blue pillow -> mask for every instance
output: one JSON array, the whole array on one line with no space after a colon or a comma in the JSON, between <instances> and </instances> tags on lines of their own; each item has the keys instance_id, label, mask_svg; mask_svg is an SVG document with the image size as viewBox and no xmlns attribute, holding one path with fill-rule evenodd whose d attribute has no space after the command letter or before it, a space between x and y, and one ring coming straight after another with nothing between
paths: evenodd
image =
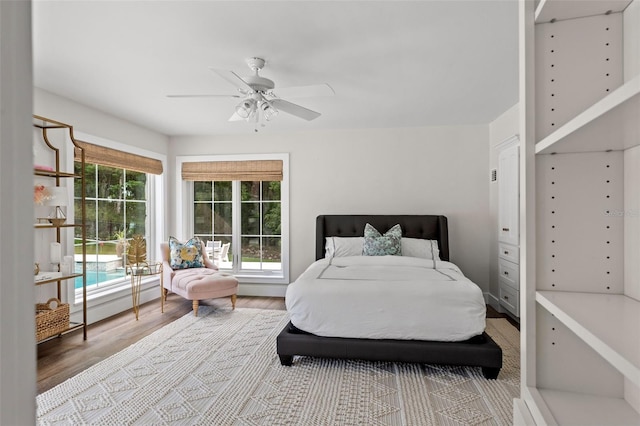
<instances>
[{"instance_id":1,"label":"blue pillow","mask_svg":"<svg viewBox=\"0 0 640 426\"><path fill-rule=\"evenodd\" d=\"M402 232L401 227L398 223L390 229L383 235L368 223L365 226L364 235L363 256L370 256L401 255L401 246Z\"/></svg>"},{"instance_id":2,"label":"blue pillow","mask_svg":"<svg viewBox=\"0 0 640 426\"><path fill-rule=\"evenodd\" d=\"M193 237L184 244L174 237L169 237L170 259L170 265L172 269L202 268L205 267L203 257L201 250L202 244L201 240L197 237Z\"/></svg>"}]
</instances>

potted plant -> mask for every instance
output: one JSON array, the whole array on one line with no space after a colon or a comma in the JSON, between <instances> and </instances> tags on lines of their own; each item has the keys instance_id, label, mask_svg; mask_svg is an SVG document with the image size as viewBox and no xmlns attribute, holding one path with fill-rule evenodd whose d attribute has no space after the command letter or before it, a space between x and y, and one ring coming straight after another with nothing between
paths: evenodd
<instances>
[{"instance_id":1,"label":"potted plant","mask_svg":"<svg viewBox=\"0 0 640 426\"><path fill-rule=\"evenodd\" d=\"M127 240L125 231L123 230L119 231L114 234L114 238L116 239L116 255L120 257L124 255L129 244L128 240Z\"/></svg>"}]
</instances>

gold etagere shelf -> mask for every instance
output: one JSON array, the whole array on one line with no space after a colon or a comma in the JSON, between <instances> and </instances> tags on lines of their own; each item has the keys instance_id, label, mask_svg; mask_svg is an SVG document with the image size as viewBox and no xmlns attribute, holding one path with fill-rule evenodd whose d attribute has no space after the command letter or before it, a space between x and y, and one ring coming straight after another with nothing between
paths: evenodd
<instances>
[{"instance_id":1,"label":"gold etagere shelf","mask_svg":"<svg viewBox=\"0 0 640 426\"><path fill-rule=\"evenodd\" d=\"M55 241L61 243L61 228L80 228L79 238L75 236L81 241L82 253L82 272L63 274L59 271L48 271L42 272L42 276L39 280L37 273L34 278L34 285L38 286L51 283L57 283L57 299L63 301L61 283L66 280L74 280L82 277L82 322L68 322L60 331L56 331L53 335L37 339L39 343L78 329L83 328L83 339L87 340L87 320L86 259L87 255L86 242L86 229L85 180L84 176L85 168L85 152L74 137L73 126L41 116L33 115L33 126L41 130L42 141L53 154L55 164L46 168L34 166L34 176L54 179L56 188L60 186L63 179L80 180L80 217L75 214L74 223L51 223L43 222L34 224L34 228L39 230L48 229L55 230ZM79 173L61 171L60 156L60 148L51 142L50 132L65 132L65 136L71 143L72 154L77 162L81 164ZM73 209L74 201L69 208ZM69 305L74 304L73 300Z\"/></svg>"}]
</instances>

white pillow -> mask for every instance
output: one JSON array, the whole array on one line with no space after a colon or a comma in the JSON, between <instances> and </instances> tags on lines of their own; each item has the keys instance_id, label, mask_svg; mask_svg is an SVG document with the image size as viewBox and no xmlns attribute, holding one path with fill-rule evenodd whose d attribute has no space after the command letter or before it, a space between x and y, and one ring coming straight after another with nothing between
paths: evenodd
<instances>
[{"instance_id":1,"label":"white pillow","mask_svg":"<svg viewBox=\"0 0 640 426\"><path fill-rule=\"evenodd\" d=\"M438 244L437 240L430 240L411 238L403 238L401 240L401 244L402 256L407 256L419 258L440 260Z\"/></svg>"},{"instance_id":2,"label":"white pillow","mask_svg":"<svg viewBox=\"0 0 640 426\"><path fill-rule=\"evenodd\" d=\"M325 257L336 257L361 256L363 251L364 237L325 237ZM401 240L401 248L402 256L440 260L438 244L437 240L429 240L413 238L407 238L403 237Z\"/></svg>"},{"instance_id":3,"label":"white pillow","mask_svg":"<svg viewBox=\"0 0 640 426\"><path fill-rule=\"evenodd\" d=\"M363 251L364 237L326 237L325 250L325 257L338 257L357 256L361 256Z\"/></svg>"}]
</instances>

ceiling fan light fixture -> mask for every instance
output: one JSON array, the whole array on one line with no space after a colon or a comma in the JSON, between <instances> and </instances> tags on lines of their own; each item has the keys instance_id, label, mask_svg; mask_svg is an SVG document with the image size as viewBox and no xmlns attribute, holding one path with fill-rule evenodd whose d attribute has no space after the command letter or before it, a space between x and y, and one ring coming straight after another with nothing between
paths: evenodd
<instances>
[{"instance_id":1,"label":"ceiling fan light fixture","mask_svg":"<svg viewBox=\"0 0 640 426\"><path fill-rule=\"evenodd\" d=\"M264 117L266 121L270 121L278 115L279 111L271 105L271 103L267 101L263 101L260 107L262 111Z\"/></svg>"},{"instance_id":2,"label":"ceiling fan light fixture","mask_svg":"<svg viewBox=\"0 0 640 426\"><path fill-rule=\"evenodd\" d=\"M237 115L244 119L248 118L252 115L256 108L256 101L253 99L245 99L236 106L236 111Z\"/></svg>"}]
</instances>

